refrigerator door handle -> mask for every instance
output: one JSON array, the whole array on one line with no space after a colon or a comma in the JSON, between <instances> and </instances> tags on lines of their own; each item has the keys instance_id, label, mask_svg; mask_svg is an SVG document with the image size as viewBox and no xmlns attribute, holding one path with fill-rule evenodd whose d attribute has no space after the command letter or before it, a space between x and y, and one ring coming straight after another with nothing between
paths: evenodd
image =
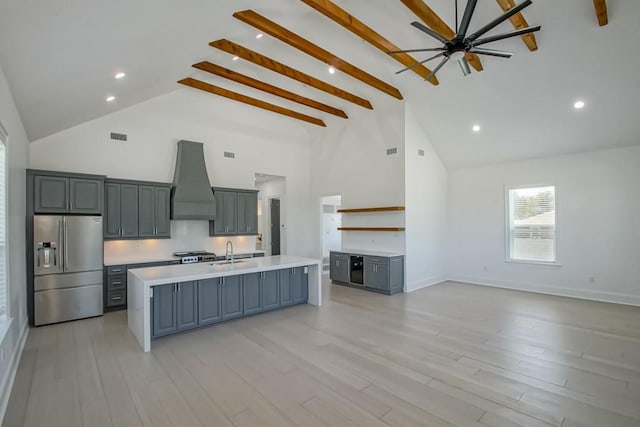
<instances>
[{"instance_id":1,"label":"refrigerator door handle","mask_svg":"<svg viewBox=\"0 0 640 427\"><path fill-rule=\"evenodd\" d=\"M58 267L62 272L64 269L64 265L58 265L58 259L57 255L58 251L63 251L66 249L63 241L62 230L62 224L63 219L62 218L57 221L57 226L58 244L56 248L56 254L55 259L54 257L56 267ZM63 264L64 259L60 259L60 263Z\"/></svg>"},{"instance_id":2,"label":"refrigerator door handle","mask_svg":"<svg viewBox=\"0 0 640 427\"><path fill-rule=\"evenodd\" d=\"M64 239L63 253L64 257L64 264L63 268L64 270L68 270L69 269L68 248L68 236L66 223L66 219L64 218L63 217Z\"/></svg>"}]
</instances>

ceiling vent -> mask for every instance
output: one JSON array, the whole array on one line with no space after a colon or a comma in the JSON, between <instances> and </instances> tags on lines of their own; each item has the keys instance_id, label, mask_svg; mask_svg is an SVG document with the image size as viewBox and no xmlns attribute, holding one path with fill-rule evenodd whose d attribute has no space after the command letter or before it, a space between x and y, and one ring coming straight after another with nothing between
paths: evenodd
<instances>
[{"instance_id":1,"label":"ceiling vent","mask_svg":"<svg viewBox=\"0 0 640 427\"><path fill-rule=\"evenodd\" d=\"M127 141L127 134L111 132L110 135L110 139L113 140L125 142Z\"/></svg>"},{"instance_id":2,"label":"ceiling vent","mask_svg":"<svg viewBox=\"0 0 640 427\"><path fill-rule=\"evenodd\" d=\"M224 155L224 157L227 158L235 158L235 153L231 152L226 152L225 150Z\"/></svg>"},{"instance_id":3,"label":"ceiling vent","mask_svg":"<svg viewBox=\"0 0 640 427\"><path fill-rule=\"evenodd\" d=\"M389 155L397 154L397 147L393 147L386 150L386 154Z\"/></svg>"},{"instance_id":4,"label":"ceiling vent","mask_svg":"<svg viewBox=\"0 0 640 427\"><path fill-rule=\"evenodd\" d=\"M425 151L423 149L419 149L418 151L418 155L420 156L424 156L425 155Z\"/></svg>"}]
</instances>

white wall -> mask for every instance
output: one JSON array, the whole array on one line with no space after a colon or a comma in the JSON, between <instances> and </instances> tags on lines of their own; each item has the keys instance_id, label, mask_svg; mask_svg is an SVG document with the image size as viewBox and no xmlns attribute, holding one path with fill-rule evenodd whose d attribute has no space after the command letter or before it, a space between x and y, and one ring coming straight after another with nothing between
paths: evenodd
<instances>
[{"instance_id":1,"label":"white wall","mask_svg":"<svg viewBox=\"0 0 640 427\"><path fill-rule=\"evenodd\" d=\"M9 387L17 368L18 359L27 330L26 297L26 262L25 258L26 178L25 171L28 160L28 140L10 90L1 67L0 68L0 122L8 133L7 155L8 173L8 231L7 235L8 251L8 290L9 314L12 319L9 328L0 345L4 349L5 359L0 362L0 419L3 418L10 391Z\"/></svg>"},{"instance_id":2,"label":"white wall","mask_svg":"<svg viewBox=\"0 0 640 427\"><path fill-rule=\"evenodd\" d=\"M255 172L286 176L288 231L286 245L288 253L308 256L314 250L309 239L301 238L313 225L309 220L310 153L308 127L294 120L189 89L182 89L136 105L31 143L30 168L102 174L115 178L133 179L169 182L173 179L177 142L182 139L203 142L209 177L213 186L240 188L254 188ZM170 242L158 243L166 250L180 250L185 248L183 238L176 236ZM127 133L130 140L124 143L109 140L111 131ZM235 152L235 159L224 158L223 151ZM104 250L110 251L112 247L107 245ZM187 229L184 236L191 236Z\"/></svg>"},{"instance_id":3,"label":"white wall","mask_svg":"<svg viewBox=\"0 0 640 427\"><path fill-rule=\"evenodd\" d=\"M267 256L271 256L271 220L270 199L275 198L280 200L280 219L281 245L280 250L281 254L287 254L287 239L288 231L287 212L291 212L296 216L298 213L298 207L294 206L289 209L287 208L288 202L286 194L286 180L283 178L278 178L255 185L259 192L258 196L262 214L259 218L262 222L261 229L263 234L262 238L263 248Z\"/></svg>"},{"instance_id":4,"label":"white wall","mask_svg":"<svg viewBox=\"0 0 640 427\"><path fill-rule=\"evenodd\" d=\"M640 228L637 221L640 208L640 146L629 147L489 166L452 172L450 176L448 275L454 280L609 301L640 305ZM534 185L539 184L556 184L558 238L557 242L558 266L549 266L509 263L505 262L505 212L504 185Z\"/></svg>"},{"instance_id":5,"label":"white wall","mask_svg":"<svg viewBox=\"0 0 640 427\"><path fill-rule=\"evenodd\" d=\"M405 214L406 230L406 291L410 291L438 283L446 279L447 202L447 171L435 150L412 108L407 103L405 118L405 198L406 210ZM424 150L424 157L418 154L418 150Z\"/></svg>"},{"instance_id":6,"label":"white wall","mask_svg":"<svg viewBox=\"0 0 640 427\"><path fill-rule=\"evenodd\" d=\"M375 110L358 109L350 112L349 120L333 123L326 129L312 131L313 144L311 160L314 227L315 256L320 257L322 252L321 231L321 196L342 194L342 208L351 208L396 205L404 205L404 103L385 95L372 99ZM363 249L399 252L405 252L405 233L359 232L343 232L342 242L345 249ZM346 214L342 216L342 226L404 227L404 216L393 213L377 213L373 214ZM386 156L386 148L398 147L398 154Z\"/></svg>"}]
</instances>

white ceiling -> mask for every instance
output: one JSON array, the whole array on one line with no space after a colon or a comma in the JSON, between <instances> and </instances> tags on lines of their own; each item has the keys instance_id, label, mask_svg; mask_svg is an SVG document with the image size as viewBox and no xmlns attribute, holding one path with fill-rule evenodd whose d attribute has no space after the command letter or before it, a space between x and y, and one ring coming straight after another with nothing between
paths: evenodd
<instances>
[{"instance_id":1,"label":"white ceiling","mask_svg":"<svg viewBox=\"0 0 640 427\"><path fill-rule=\"evenodd\" d=\"M537 36L539 51L531 53L519 38L487 45L516 52L511 60L483 58L485 71L463 78L456 63L449 64L439 73L440 85L434 88L412 73L393 74L403 66L297 0L134 0L31 0L2 0L0 4L0 62L8 79L31 141L173 90L181 90L175 80L193 75L241 92L287 106L286 102L195 71L189 65L202 60L208 60L349 111L361 108L240 60L233 62L230 55L207 46L210 41L225 37L373 101L380 98L379 92L340 72L330 76L324 64L267 35L257 41L254 29L230 16L235 11L251 8L402 90L448 168L454 168L640 143L640 87L637 76L640 58L636 44L640 41L640 0L608 0L610 25L598 28L591 0L536 0L524 13L531 25L543 25ZM417 18L397 0L338 0L334 1L402 48L435 47L431 39L408 25ZM480 0L471 25L472 31L502 13L495 0ZM453 27L453 2L449 0L429 0L425 1ZM330 126L340 120L291 103L297 109L325 119ZM571 105L579 98L587 102L583 111L575 111ZM127 77L119 82L113 78L115 71L126 71ZM118 98L113 104L105 103L105 96L112 94ZM470 127L477 122L483 130L475 135ZM513 28L506 22L495 31L508 31Z\"/></svg>"}]
</instances>

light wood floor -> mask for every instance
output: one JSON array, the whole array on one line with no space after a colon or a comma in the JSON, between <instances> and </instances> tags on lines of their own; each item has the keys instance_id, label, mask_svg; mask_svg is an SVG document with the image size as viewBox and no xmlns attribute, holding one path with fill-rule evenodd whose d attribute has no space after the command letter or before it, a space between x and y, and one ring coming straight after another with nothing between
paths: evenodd
<instances>
[{"instance_id":1,"label":"light wood floor","mask_svg":"<svg viewBox=\"0 0 640 427\"><path fill-rule=\"evenodd\" d=\"M449 282L413 293L388 297L325 283L325 304L321 309L306 304L155 341L151 354L143 354L126 327L126 312L111 313L99 318L32 329L23 354L4 424L8 426L294 426L549 426L640 426L640 309L630 307L481 287Z\"/></svg>"}]
</instances>

